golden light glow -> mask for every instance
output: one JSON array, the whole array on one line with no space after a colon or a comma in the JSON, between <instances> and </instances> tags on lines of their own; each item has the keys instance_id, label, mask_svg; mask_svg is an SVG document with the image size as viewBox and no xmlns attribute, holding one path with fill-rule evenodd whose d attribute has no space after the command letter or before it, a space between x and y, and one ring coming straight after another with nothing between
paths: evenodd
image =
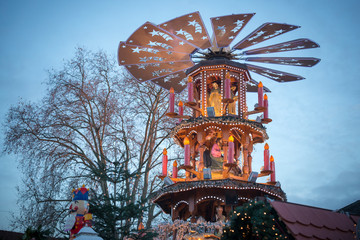
<instances>
[{"instance_id":1,"label":"golden light glow","mask_svg":"<svg viewBox=\"0 0 360 240\"><path fill-rule=\"evenodd\" d=\"M260 81L258 85L258 87L262 88L263 86L262 82Z\"/></svg>"},{"instance_id":2,"label":"golden light glow","mask_svg":"<svg viewBox=\"0 0 360 240\"><path fill-rule=\"evenodd\" d=\"M188 78L188 82L192 82L193 80L193 79L190 75Z\"/></svg>"},{"instance_id":3,"label":"golden light glow","mask_svg":"<svg viewBox=\"0 0 360 240\"><path fill-rule=\"evenodd\" d=\"M174 93L174 90L172 86L170 89L170 93Z\"/></svg>"},{"instance_id":4,"label":"golden light glow","mask_svg":"<svg viewBox=\"0 0 360 240\"><path fill-rule=\"evenodd\" d=\"M90 213L88 213L84 215L84 219L87 220L85 221L92 220L92 214Z\"/></svg>"},{"instance_id":5,"label":"golden light glow","mask_svg":"<svg viewBox=\"0 0 360 240\"><path fill-rule=\"evenodd\" d=\"M167 155L167 149L165 147L163 150L163 155Z\"/></svg>"},{"instance_id":6,"label":"golden light glow","mask_svg":"<svg viewBox=\"0 0 360 240\"><path fill-rule=\"evenodd\" d=\"M228 140L230 141L228 142L234 142L234 137L231 135Z\"/></svg>"},{"instance_id":7,"label":"golden light glow","mask_svg":"<svg viewBox=\"0 0 360 240\"><path fill-rule=\"evenodd\" d=\"M265 93L264 96L264 100L268 100L268 97Z\"/></svg>"},{"instance_id":8,"label":"golden light glow","mask_svg":"<svg viewBox=\"0 0 360 240\"><path fill-rule=\"evenodd\" d=\"M186 137L184 139L184 145L189 145L190 143L189 139Z\"/></svg>"},{"instance_id":9,"label":"golden light glow","mask_svg":"<svg viewBox=\"0 0 360 240\"><path fill-rule=\"evenodd\" d=\"M269 145L266 143L264 147L264 149L268 150L269 149Z\"/></svg>"},{"instance_id":10,"label":"golden light glow","mask_svg":"<svg viewBox=\"0 0 360 240\"><path fill-rule=\"evenodd\" d=\"M173 163L173 167L177 167L177 164L178 166L176 159Z\"/></svg>"},{"instance_id":11,"label":"golden light glow","mask_svg":"<svg viewBox=\"0 0 360 240\"><path fill-rule=\"evenodd\" d=\"M181 101L179 101L178 106L181 107L183 106L183 102Z\"/></svg>"},{"instance_id":12,"label":"golden light glow","mask_svg":"<svg viewBox=\"0 0 360 240\"><path fill-rule=\"evenodd\" d=\"M274 158L271 154L270 158L270 162L274 162Z\"/></svg>"},{"instance_id":13,"label":"golden light glow","mask_svg":"<svg viewBox=\"0 0 360 240\"><path fill-rule=\"evenodd\" d=\"M143 230L144 228L144 226L142 222L141 221L138 227L138 230Z\"/></svg>"}]
</instances>

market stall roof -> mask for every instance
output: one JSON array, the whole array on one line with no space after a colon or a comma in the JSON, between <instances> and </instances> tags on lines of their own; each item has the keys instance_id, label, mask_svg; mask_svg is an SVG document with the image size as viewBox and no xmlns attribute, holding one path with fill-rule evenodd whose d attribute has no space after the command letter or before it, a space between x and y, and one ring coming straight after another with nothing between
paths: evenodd
<instances>
[{"instance_id":1,"label":"market stall roof","mask_svg":"<svg viewBox=\"0 0 360 240\"><path fill-rule=\"evenodd\" d=\"M353 215L357 215L360 216L360 200L358 200L338 210L339 211L347 212Z\"/></svg>"},{"instance_id":2,"label":"market stall roof","mask_svg":"<svg viewBox=\"0 0 360 240\"><path fill-rule=\"evenodd\" d=\"M271 201L270 203L295 239L299 240L312 239L354 239L356 229L354 220L356 217L342 213L334 212L330 210L286 202L276 201Z\"/></svg>"}]
</instances>

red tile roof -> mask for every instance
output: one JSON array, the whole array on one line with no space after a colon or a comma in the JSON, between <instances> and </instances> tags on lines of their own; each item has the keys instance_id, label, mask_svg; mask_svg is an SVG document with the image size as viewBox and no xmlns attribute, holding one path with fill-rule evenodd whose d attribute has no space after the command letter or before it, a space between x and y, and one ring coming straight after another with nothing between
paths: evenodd
<instances>
[{"instance_id":1,"label":"red tile roof","mask_svg":"<svg viewBox=\"0 0 360 240\"><path fill-rule=\"evenodd\" d=\"M348 239L354 239L356 227L355 227L353 219L342 213L334 212L324 209L301 205L292 203L276 201L269 202L270 203L295 239L299 240L318 239L327 239L331 240Z\"/></svg>"}]
</instances>

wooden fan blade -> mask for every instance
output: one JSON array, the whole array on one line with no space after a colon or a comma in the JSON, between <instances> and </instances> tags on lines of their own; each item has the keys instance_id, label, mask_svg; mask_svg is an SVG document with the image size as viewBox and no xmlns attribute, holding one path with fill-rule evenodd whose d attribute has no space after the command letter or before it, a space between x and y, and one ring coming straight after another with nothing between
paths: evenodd
<instances>
[{"instance_id":1,"label":"wooden fan blade","mask_svg":"<svg viewBox=\"0 0 360 240\"><path fill-rule=\"evenodd\" d=\"M267 40L285 33L296 29L300 27L300 26L284 24L276 23L265 23L258 28L238 43L232 48L237 49L243 49L256 44Z\"/></svg>"},{"instance_id":2,"label":"wooden fan blade","mask_svg":"<svg viewBox=\"0 0 360 240\"><path fill-rule=\"evenodd\" d=\"M123 42L120 42L118 50L118 61L119 65L143 64L146 63L156 63L176 61L191 61L189 53L182 53L169 51L165 50L161 50L145 47L130 45Z\"/></svg>"},{"instance_id":3,"label":"wooden fan blade","mask_svg":"<svg viewBox=\"0 0 360 240\"><path fill-rule=\"evenodd\" d=\"M133 77L142 82L145 81L150 80L171 74L178 71L183 70L184 70L193 66L194 64L190 61L176 61L178 62L156 63L139 64L135 65L124 65Z\"/></svg>"},{"instance_id":4,"label":"wooden fan blade","mask_svg":"<svg viewBox=\"0 0 360 240\"><path fill-rule=\"evenodd\" d=\"M210 38L206 30L205 26L199 13L200 12L192 12L194 13L187 14L173 19L164 23L158 25L159 27L188 42L201 49L205 49L211 47Z\"/></svg>"},{"instance_id":5,"label":"wooden fan blade","mask_svg":"<svg viewBox=\"0 0 360 240\"><path fill-rule=\"evenodd\" d=\"M195 47L190 44L182 39L177 37L174 35L164 30L149 22L147 22L141 26L130 36L126 42L126 44L156 49L160 50L164 50L176 52L190 53L194 51Z\"/></svg>"},{"instance_id":6,"label":"wooden fan blade","mask_svg":"<svg viewBox=\"0 0 360 240\"><path fill-rule=\"evenodd\" d=\"M187 77L184 70L181 71L175 72L168 75L151 80L151 81L160 86L168 90L170 90L171 87L173 87L174 91L178 93L182 92L187 86Z\"/></svg>"},{"instance_id":7,"label":"wooden fan blade","mask_svg":"<svg viewBox=\"0 0 360 240\"><path fill-rule=\"evenodd\" d=\"M319 62L320 62L320 59L316 58L298 57L250 57L245 59L245 61L249 61L267 63L275 64L288 65L296 66L311 67L315 65Z\"/></svg>"},{"instance_id":8,"label":"wooden fan blade","mask_svg":"<svg viewBox=\"0 0 360 240\"><path fill-rule=\"evenodd\" d=\"M217 44L217 48L228 47L235 38L256 13L250 13L248 14L236 14L211 18L211 21L216 44Z\"/></svg>"},{"instance_id":9,"label":"wooden fan blade","mask_svg":"<svg viewBox=\"0 0 360 240\"><path fill-rule=\"evenodd\" d=\"M266 68L248 64L246 64L248 69L248 70L263 76L269 78L278 82L287 82L300 80L304 79L304 77L288 73L272 69Z\"/></svg>"},{"instance_id":10,"label":"wooden fan blade","mask_svg":"<svg viewBox=\"0 0 360 240\"><path fill-rule=\"evenodd\" d=\"M301 38L302 39L298 39L273 45L268 46L251 50L245 51L242 53L246 55L263 54L278 52L292 51L296 50L300 50L312 48L316 48L320 47L318 44L309 39Z\"/></svg>"}]
</instances>

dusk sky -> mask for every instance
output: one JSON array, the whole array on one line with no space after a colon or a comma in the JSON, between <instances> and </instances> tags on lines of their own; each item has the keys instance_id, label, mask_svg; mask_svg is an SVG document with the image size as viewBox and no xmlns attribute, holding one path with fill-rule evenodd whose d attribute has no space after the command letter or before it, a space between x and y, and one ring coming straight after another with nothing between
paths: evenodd
<instances>
[{"instance_id":1,"label":"dusk sky","mask_svg":"<svg viewBox=\"0 0 360 240\"><path fill-rule=\"evenodd\" d=\"M287 23L302 26L300 28L270 40L259 46L264 46L300 38L308 38L318 43L321 48L301 51L282 53L281 56L293 57L297 56L321 58L321 62L312 68L270 65L269 67L303 76L305 80L281 84L252 73L254 79L262 82L272 91L269 95L269 115L274 121L267 125L270 150L275 159L277 179L286 193L289 201L302 204L335 210L360 199L360 162L358 141L360 134L360 63L360 27L360 0L311 0L291 1L287 0L261 1L227 0L139 1L99 1L83 0L71 1L49 0L21 1L1 0L0 5L0 84L0 120L3 125L8 108L21 100L38 102L45 95L46 89L47 69L59 69L64 61L73 57L77 46L83 46L90 50L96 51L102 49L116 57L119 42L124 41L141 25L147 21L158 24L194 11L199 11L210 35L211 31L210 18L229 14L252 13L256 14L233 43L237 42L265 22ZM17 167L16 156L1 154L0 162L0 230L10 230L9 219L12 212L17 213L17 193L15 187L21 183L21 174ZM263 144L255 146L253 171L259 170L262 165ZM249 108L255 103L256 94L249 94ZM2 150L3 129L0 133L0 150Z\"/></svg>"}]
</instances>

